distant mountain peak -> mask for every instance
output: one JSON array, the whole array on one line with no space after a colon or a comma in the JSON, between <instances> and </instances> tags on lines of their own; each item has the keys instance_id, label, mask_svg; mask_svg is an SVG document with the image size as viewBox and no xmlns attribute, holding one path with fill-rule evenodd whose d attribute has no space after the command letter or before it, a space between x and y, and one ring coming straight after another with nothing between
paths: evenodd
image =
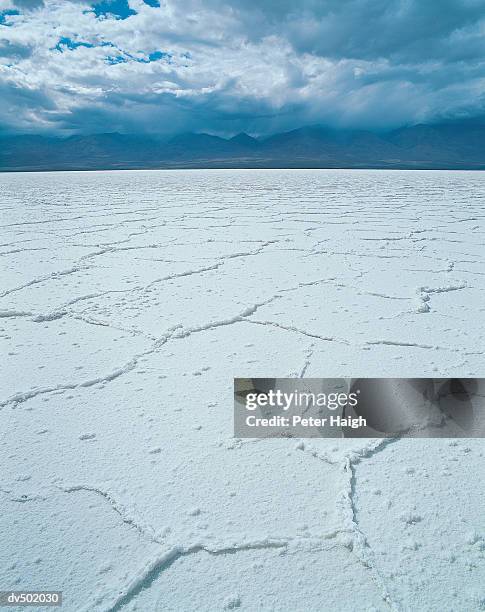
<instances>
[{"instance_id":1,"label":"distant mountain peak","mask_svg":"<svg viewBox=\"0 0 485 612\"><path fill-rule=\"evenodd\" d=\"M229 139L230 142L241 145L245 146L249 146L253 147L259 144L259 141L253 137L244 132L241 132Z\"/></svg>"}]
</instances>

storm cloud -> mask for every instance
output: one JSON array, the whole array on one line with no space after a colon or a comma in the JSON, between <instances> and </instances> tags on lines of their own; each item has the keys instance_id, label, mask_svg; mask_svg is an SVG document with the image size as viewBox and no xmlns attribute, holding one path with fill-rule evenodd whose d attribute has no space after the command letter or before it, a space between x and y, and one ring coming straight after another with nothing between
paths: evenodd
<instances>
[{"instance_id":1,"label":"storm cloud","mask_svg":"<svg viewBox=\"0 0 485 612\"><path fill-rule=\"evenodd\" d=\"M0 129L5 132L45 132L154 131L164 133L194 130L226 134L242 131L261 134L317 123L340 127L387 129L415 123L478 117L485 115L485 10L482 0L443 0L434 3L415 0L306 0L298 2L259 0L186 0L105 0L95 3L82 0L0 0Z\"/></svg>"}]
</instances>

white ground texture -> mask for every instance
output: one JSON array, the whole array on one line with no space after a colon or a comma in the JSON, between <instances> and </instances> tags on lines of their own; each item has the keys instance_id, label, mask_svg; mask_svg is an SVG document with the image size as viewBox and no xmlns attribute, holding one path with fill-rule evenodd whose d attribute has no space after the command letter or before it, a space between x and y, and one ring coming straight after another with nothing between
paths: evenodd
<instances>
[{"instance_id":1,"label":"white ground texture","mask_svg":"<svg viewBox=\"0 0 485 612\"><path fill-rule=\"evenodd\" d=\"M0 475L0 589L62 589L65 611L346 611L472 612L485 609L485 444L483 440L236 440L232 432L232 377L484 376L485 341L484 173L378 171L218 171L214 170L20 174L0 175L2 285L0 289L1 390Z\"/></svg>"}]
</instances>

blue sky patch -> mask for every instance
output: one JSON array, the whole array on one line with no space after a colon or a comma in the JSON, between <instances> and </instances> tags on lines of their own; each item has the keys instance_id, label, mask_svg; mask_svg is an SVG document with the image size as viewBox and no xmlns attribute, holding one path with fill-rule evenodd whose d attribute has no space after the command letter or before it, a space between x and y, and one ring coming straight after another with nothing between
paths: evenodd
<instances>
[{"instance_id":1,"label":"blue sky patch","mask_svg":"<svg viewBox=\"0 0 485 612\"><path fill-rule=\"evenodd\" d=\"M118 19L125 19L136 14L136 11L130 8L127 0L103 0L92 5L94 13L98 17L103 17L113 15Z\"/></svg>"},{"instance_id":2,"label":"blue sky patch","mask_svg":"<svg viewBox=\"0 0 485 612\"><path fill-rule=\"evenodd\" d=\"M148 56L148 60L143 60L141 61L150 62L157 61L163 59L170 59L172 54L160 51L154 51L156 52L149 53Z\"/></svg>"},{"instance_id":3,"label":"blue sky patch","mask_svg":"<svg viewBox=\"0 0 485 612\"><path fill-rule=\"evenodd\" d=\"M121 55L117 55L115 56L110 56L106 57L105 62L110 65L114 65L122 63L126 63L128 61L127 58Z\"/></svg>"},{"instance_id":4,"label":"blue sky patch","mask_svg":"<svg viewBox=\"0 0 485 612\"><path fill-rule=\"evenodd\" d=\"M8 26L7 22L6 21L6 17L11 16L18 15L20 14L18 10L13 9L11 10L6 10L0 11L0 25Z\"/></svg>"},{"instance_id":5,"label":"blue sky patch","mask_svg":"<svg viewBox=\"0 0 485 612\"><path fill-rule=\"evenodd\" d=\"M67 49L68 50L73 50L79 47L93 48L96 45L81 41L75 41L68 37L61 37L55 47L58 51L63 52Z\"/></svg>"}]
</instances>

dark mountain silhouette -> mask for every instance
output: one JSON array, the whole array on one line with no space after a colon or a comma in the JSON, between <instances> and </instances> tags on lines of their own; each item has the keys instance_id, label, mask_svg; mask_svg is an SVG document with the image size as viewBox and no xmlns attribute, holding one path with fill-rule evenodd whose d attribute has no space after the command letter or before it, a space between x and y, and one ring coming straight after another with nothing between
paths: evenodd
<instances>
[{"instance_id":1,"label":"dark mountain silhouette","mask_svg":"<svg viewBox=\"0 0 485 612\"><path fill-rule=\"evenodd\" d=\"M230 143L236 144L242 147L246 147L248 149L256 149L260 146L260 142L256 139L252 137L245 133L240 133L230 139Z\"/></svg>"},{"instance_id":2,"label":"dark mountain silhouette","mask_svg":"<svg viewBox=\"0 0 485 612\"><path fill-rule=\"evenodd\" d=\"M320 126L305 127L264 138L253 138L243 132L229 139L202 133L187 133L168 138L155 135L135 135L115 133L71 136L67 138L60 138L35 135L0 136L0 171L33 170L173 168L374 168L485 169L485 124L466 121L461 123L447 123L406 127L386 133L377 133L361 130L338 130Z\"/></svg>"}]
</instances>

